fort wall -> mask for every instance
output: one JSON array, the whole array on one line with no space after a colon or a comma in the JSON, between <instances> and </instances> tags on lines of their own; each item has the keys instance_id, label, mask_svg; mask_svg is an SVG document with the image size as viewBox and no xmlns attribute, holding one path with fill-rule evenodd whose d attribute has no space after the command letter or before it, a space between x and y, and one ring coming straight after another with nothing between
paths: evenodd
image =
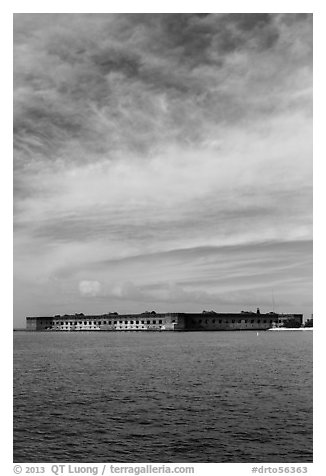
<instances>
[{"instance_id":1,"label":"fort wall","mask_svg":"<svg viewBox=\"0 0 326 476\"><path fill-rule=\"evenodd\" d=\"M271 328L277 320L277 315L249 313L236 313L232 314L214 313L212 314L191 314L187 316L186 326L186 330L205 330L209 331L228 330L265 330Z\"/></svg>"},{"instance_id":2,"label":"fort wall","mask_svg":"<svg viewBox=\"0 0 326 476\"><path fill-rule=\"evenodd\" d=\"M80 314L49 317L26 317L26 326L27 330L36 331L212 331L235 330L265 330L275 326L282 325L284 316L274 313L261 314L258 309L258 312L224 313L207 312L199 313L149 313L120 315L116 313L112 313L100 315L88 315ZM302 323L302 315L298 314L285 315L287 316L295 317L298 321Z\"/></svg>"},{"instance_id":3,"label":"fort wall","mask_svg":"<svg viewBox=\"0 0 326 476\"><path fill-rule=\"evenodd\" d=\"M85 331L89 330L94 331L120 331L137 330L148 331L184 330L184 322L183 317L176 313L158 314L145 313L147 314L129 315L108 314L102 315L69 315L49 317L27 317L27 330L42 330L65 331Z\"/></svg>"}]
</instances>

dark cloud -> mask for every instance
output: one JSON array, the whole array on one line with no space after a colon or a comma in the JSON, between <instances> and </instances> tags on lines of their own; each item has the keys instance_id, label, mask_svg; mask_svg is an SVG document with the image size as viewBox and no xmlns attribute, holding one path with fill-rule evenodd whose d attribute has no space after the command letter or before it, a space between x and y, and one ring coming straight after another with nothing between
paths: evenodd
<instances>
[{"instance_id":1,"label":"dark cloud","mask_svg":"<svg viewBox=\"0 0 326 476\"><path fill-rule=\"evenodd\" d=\"M207 129L215 124L253 119L258 114L274 112L283 104L283 95L288 92L288 85L284 84L284 73L276 61L277 69L264 73L259 55L262 50L270 50L291 32L301 31L300 41L305 43L309 18L261 14L201 15L193 14L73 15L17 14L15 18L15 51L14 58L15 80L15 112L14 127L15 163L19 165L42 158L54 162L59 156L68 161L83 160L94 161L100 155L110 157L121 151L136 151L145 155L154 147L162 147L167 140L177 143L197 143L203 140ZM292 45L288 43L282 53L274 52L284 66L291 57ZM268 74L272 76L274 93L269 88ZM302 58L302 67L306 68L306 58ZM255 91L254 102L249 90Z\"/></svg>"}]
</instances>

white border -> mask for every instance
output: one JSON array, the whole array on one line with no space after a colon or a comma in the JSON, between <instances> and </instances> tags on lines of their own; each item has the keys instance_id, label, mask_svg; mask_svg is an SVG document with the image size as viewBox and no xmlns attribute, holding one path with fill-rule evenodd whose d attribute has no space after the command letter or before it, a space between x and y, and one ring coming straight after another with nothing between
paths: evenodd
<instances>
[{"instance_id":1,"label":"white border","mask_svg":"<svg viewBox=\"0 0 326 476\"><path fill-rule=\"evenodd\" d=\"M315 317L314 344L314 464L304 465L310 468L308 474L325 474L323 464L325 460L324 454L325 402L324 384L325 378L324 359L325 337L322 324L323 310L326 307L323 275L325 266L324 251L326 240L325 225L325 199L323 192L326 186L324 139L326 126L324 115L326 78L325 73L326 56L325 52L326 42L325 33L326 27L325 2L311 1L276 0L272 2L239 1L163 2L135 2L120 0L115 4L102 1L82 2L60 1L55 2L25 1L14 1L3 6L1 10L1 55L3 67L1 76L2 90L2 110L1 118L2 150L0 163L1 191L1 210L2 232L1 261L2 265L1 282L2 298L5 302L2 315L1 342L2 379L3 389L1 393L2 447L2 474L12 474L12 325L11 321L13 296L12 279L12 92L12 14L20 12L32 13L37 12L51 13L62 12L68 13L93 12L123 13L146 12L238 12L310 12L314 13L314 162L314 311ZM236 474L251 474L250 469L253 465L245 463L232 464L196 464L196 474L219 474L223 475Z\"/></svg>"}]
</instances>

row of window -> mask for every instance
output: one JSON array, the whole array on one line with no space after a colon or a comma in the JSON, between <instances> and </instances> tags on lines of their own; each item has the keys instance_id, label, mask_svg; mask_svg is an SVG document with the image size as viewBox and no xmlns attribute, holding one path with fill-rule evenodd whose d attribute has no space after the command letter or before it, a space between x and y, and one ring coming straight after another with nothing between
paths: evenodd
<instances>
[{"instance_id":1,"label":"row of window","mask_svg":"<svg viewBox=\"0 0 326 476\"><path fill-rule=\"evenodd\" d=\"M78 326L83 325L111 325L136 324L136 325L141 324L145 324L145 320L139 321L140 320L132 321L134 320L128 321L107 321L103 320L105 321L72 321L68 322L60 321L62 322L54 321L50 322L50 325L59 325L64 326L74 325ZM163 320L148 320L147 319L146 324L163 324ZM171 321L174 322L176 321Z\"/></svg>"},{"instance_id":2,"label":"row of window","mask_svg":"<svg viewBox=\"0 0 326 476\"><path fill-rule=\"evenodd\" d=\"M192 324L199 324L204 323L202 319L197 320L199 321L193 320L192 319ZM213 319L211 321L205 320L204 320L204 321L206 324L211 323L216 323L216 321L217 320ZM244 322L244 323L248 323L248 319L244 320L240 319L236 322L241 323ZM262 320L258 319L256 321L258 324L262 322L267 324L267 320L260 321ZM223 322L222 319L218 320L219 325L220 324L224 323ZM224 321L226 324L230 323L229 319ZM255 321L256 320L252 319L251 318L250 323L254 323ZM231 322L234 323L237 321L234 318ZM270 324L274 323L273 322L273 320L269 320Z\"/></svg>"},{"instance_id":3,"label":"row of window","mask_svg":"<svg viewBox=\"0 0 326 476\"><path fill-rule=\"evenodd\" d=\"M121 330L125 330L130 329L130 327L126 325L121 324L121 326L118 325L116 328ZM60 326L60 329L63 330L69 330L72 328L68 325L63 325L65 326ZM146 329L146 327L144 326L139 325L135 325L132 329ZM76 330L84 329L85 331L85 326L81 326L77 325L73 328ZM95 326L90 326L86 329L96 330L99 328ZM49 328L45 328L48 329L54 329L51 327ZM162 328L161 324L158 328ZM58 328L53 328L56 329Z\"/></svg>"}]
</instances>

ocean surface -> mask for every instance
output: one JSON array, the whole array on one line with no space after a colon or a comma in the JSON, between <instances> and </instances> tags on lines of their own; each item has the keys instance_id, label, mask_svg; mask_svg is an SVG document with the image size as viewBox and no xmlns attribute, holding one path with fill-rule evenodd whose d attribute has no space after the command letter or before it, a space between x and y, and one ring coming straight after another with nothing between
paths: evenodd
<instances>
[{"instance_id":1,"label":"ocean surface","mask_svg":"<svg viewBox=\"0 0 326 476\"><path fill-rule=\"evenodd\" d=\"M14 331L14 462L216 462L312 462L312 332L252 332L193 332L189 333L121 332L38 333Z\"/></svg>"}]
</instances>

